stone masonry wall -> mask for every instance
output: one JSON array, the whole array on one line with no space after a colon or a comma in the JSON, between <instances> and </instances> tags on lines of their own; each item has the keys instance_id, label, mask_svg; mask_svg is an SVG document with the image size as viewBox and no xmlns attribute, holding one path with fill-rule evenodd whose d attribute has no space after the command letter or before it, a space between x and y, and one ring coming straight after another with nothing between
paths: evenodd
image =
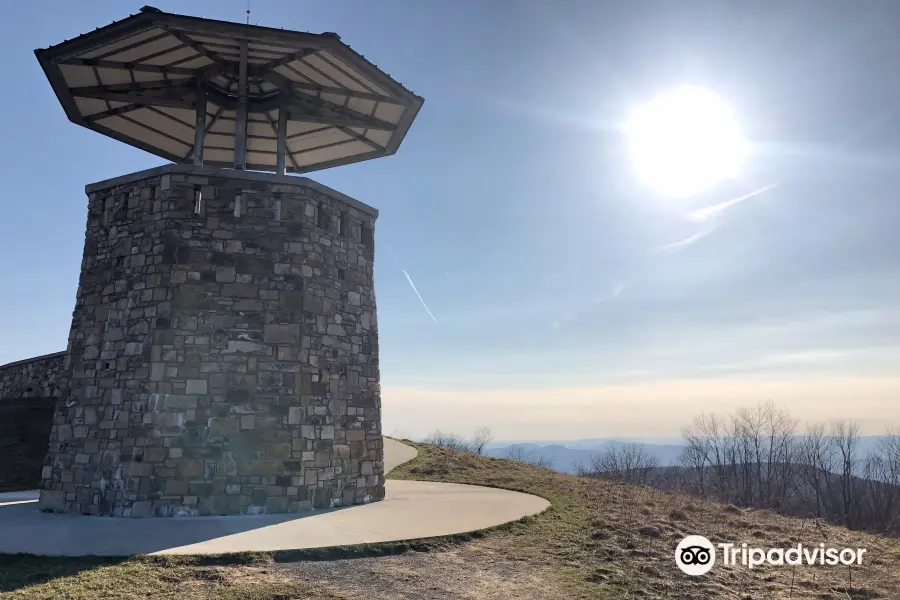
<instances>
[{"instance_id":1,"label":"stone masonry wall","mask_svg":"<svg viewBox=\"0 0 900 600\"><path fill-rule=\"evenodd\" d=\"M42 466L46 453L48 437L54 413L54 399L45 397L31 397L20 399L10 398L0 399L0 493L14 491L33 490L37 488L41 479Z\"/></svg>"},{"instance_id":2,"label":"stone masonry wall","mask_svg":"<svg viewBox=\"0 0 900 600\"><path fill-rule=\"evenodd\" d=\"M53 353L0 366L0 399L15 398L51 398L59 395L58 384L62 374L65 352Z\"/></svg>"},{"instance_id":3,"label":"stone masonry wall","mask_svg":"<svg viewBox=\"0 0 900 600\"><path fill-rule=\"evenodd\" d=\"M180 165L172 165L88 187L89 205L84 258L71 329L64 382L66 392L57 407L42 475L40 508L47 511L128 517L279 513L370 502L384 498L384 484L379 385L377 327L373 281L374 223L377 211L307 179Z\"/></svg>"}]
</instances>

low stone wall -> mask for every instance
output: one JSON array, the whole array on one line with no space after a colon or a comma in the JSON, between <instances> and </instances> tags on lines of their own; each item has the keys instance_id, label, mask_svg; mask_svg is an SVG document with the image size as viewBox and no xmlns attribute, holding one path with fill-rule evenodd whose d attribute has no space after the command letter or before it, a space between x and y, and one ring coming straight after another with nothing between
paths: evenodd
<instances>
[{"instance_id":1,"label":"low stone wall","mask_svg":"<svg viewBox=\"0 0 900 600\"><path fill-rule=\"evenodd\" d=\"M50 398L57 397L59 380L62 374L65 357L65 351L23 360L0 366L0 399L15 398L19 399L32 398Z\"/></svg>"},{"instance_id":2,"label":"low stone wall","mask_svg":"<svg viewBox=\"0 0 900 600\"><path fill-rule=\"evenodd\" d=\"M41 480L42 467L47 450L50 431L54 413L54 398L21 398L0 400L0 492L31 490L37 489Z\"/></svg>"}]
</instances>

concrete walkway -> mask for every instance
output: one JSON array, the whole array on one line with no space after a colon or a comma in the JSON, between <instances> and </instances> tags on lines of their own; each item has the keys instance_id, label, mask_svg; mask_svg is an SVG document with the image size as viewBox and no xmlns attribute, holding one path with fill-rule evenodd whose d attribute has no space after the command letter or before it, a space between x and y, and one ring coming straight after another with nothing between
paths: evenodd
<instances>
[{"instance_id":1,"label":"concrete walkway","mask_svg":"<svg viewBox=\"0 0 900 600\"><path fill-rule=\"evenodd\" d=\"M303 549L414 539L459 533L490 527L539 513L550 505L545 499L530 495L486 487L441 483L387 480L385 500L371 504L291 515L281 515L132 519L47 514L37 511L37 492L18 492L0 495L0 553L24 552L33 554L74 556L89 555L123 556L137 554L213 554L234 552ZM386 470L413 459L417 453L415 449L390 439L385 439L384 457Z\"/></svg>"}]
</instances>

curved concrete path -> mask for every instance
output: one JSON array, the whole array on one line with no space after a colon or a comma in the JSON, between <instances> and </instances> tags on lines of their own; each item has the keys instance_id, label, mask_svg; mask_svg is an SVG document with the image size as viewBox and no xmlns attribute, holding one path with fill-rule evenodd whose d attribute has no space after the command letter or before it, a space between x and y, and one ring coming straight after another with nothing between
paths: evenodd
<instances>
[{"instance_id":1,"label":"curved concrete path","mask_svg":"<svg viewBox=\"0 0 900 600\"><path fill-rule=\"evenodd\" d=\"M22 552L43 555L81 556L86 555L124 556L138 554L214 554L235 552L304 549L415 539L460 533L494 526L541 512L549 506L549 502L536 496L486 487L443 483L387 480L385 500L371 504L298 514L284 515L132 519L46 514L36 509L37 492L18 492L0 495L0 553ZM414 448L386 438L384 452L386 472L418 455Z\"/></svg>"}]
</instances>

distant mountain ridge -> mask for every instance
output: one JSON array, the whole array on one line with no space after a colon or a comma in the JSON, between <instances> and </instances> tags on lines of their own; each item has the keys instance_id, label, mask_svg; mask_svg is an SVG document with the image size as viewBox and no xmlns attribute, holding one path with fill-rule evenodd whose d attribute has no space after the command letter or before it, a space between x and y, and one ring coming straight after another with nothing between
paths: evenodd
<instances>
[{"instance_id":1,"label":"distant mountain ridge","mask_svg":"<svg viewBox=\"0 0 900 600\"><path fill-rule=\"evenodd\" d=\"M660 467L676 466L685 446L679 443L668 443L678 438L660 438L658 443L643 441L653 438L631 439L588 438L576 440L544 440L500 441L489 444L485 452L489 457L506 458L519 447L525 454L538 458L550 459L554 470L566 473L575 473L579 464L588 464L595 457L616 446L620 447L629 444L637 444L643 447L646 452L657 459ZM859 453L861 458L874 448L884 436L861 436L859 444Z\"/></svg>"},{"instance_id":2,"label":"distant mountain ridge","mask_svg":"<svg viewBox=\"0 0 900 600\"><path fill-rule=\"evenodd\" d=\"M587 465L597 456L616 446L620 447L632 443L637 443L658 460L661 467L675 465L685 446L672 444L654 444L597 438L592 439L568 441L559 443L536 442L523 442L502 444L498 443L489 445L486 450L486 455L499 458L506 458L518 448L528 455L550 460L554 470L566 473L575 473L579 465Z\"/></svg>"}]
</instances>

